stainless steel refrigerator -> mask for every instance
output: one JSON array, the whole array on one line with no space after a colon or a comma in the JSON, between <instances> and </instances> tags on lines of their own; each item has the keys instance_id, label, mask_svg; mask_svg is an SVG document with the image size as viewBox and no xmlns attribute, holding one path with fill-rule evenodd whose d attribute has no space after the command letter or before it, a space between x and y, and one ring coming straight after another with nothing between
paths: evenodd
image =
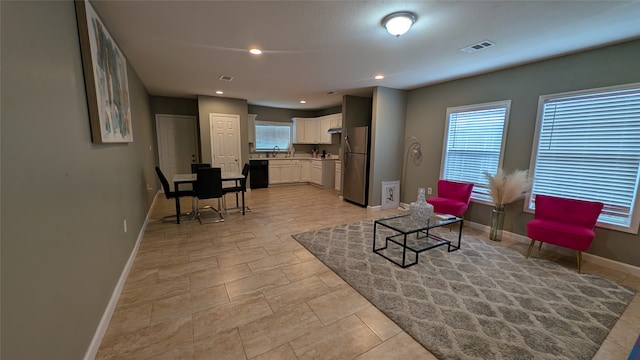
<instances>
[{"instance_id":1,"label":"stainless steel refrigerator","mask_svg":"<svg viewBox=\"0 0 640 360\"><path fill-rule=\"evenodd\" d=\"M354 128L348 128L345 135L343 171L343 198L351 202L361 205L366 206L368 198L368 163L369 141L369 127L356 127Z\"/></svg>"}]
</instances>

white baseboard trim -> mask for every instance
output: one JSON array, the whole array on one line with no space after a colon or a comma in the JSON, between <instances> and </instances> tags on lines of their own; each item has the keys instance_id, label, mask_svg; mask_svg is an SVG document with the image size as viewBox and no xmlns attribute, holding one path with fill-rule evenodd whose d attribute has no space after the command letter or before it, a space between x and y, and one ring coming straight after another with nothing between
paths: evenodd
<instances>
[{"instance_id":1,"label":"white baseboard trim","mask_svg":"<svg viewBox=\"0 0 640 360\"><path fill-rule=\"evenodd\" d=\"M594 264L600 265L611 269L620 271L628 273L635 276L640 276L640 267L620 262L606 258L583 252L583 261L590 262Z\"/></svg>"},{"instance_id":2,"label":"white baseboard trim","mask_svg":"<svg viewBox=\"0 0 640 360\"><path fill-rule=\"evenodd\" d=\"M402 210L409 210L409 205L408 205L404 203L400 203L399 206L395 207L395 209ZM381 205L377 205L375 206L368 206L367 209L370 210L374 211L378 211L382 210L382 206Z\"/></svg>"},{"instance_id":3,"label":"white baseboard trim","mask_svg":"<svg viewBox=\"0 0 640 360\"><path fill-rule=\"evenodd\" d=\"M583 251L583 261L588 262L605 267L610 269L628 273L635 276L640 276L640 267L635 266L588 253ZM504 239L514 240L528 244L530 243L531 239L523 235L513 233L504 231L503 236ZM465 226L481 231L487 235L489 234L490 227L486 225L476 223L469 221L464 221ZM556 247L559 252L568 255L575 256L575 251L560 247Z\"/></svg>"},{"instance_id":4,"label":"white baseboard trim","mask_svg":"<svg viewBox=\"0 0 640 360\"><path fill-rule=\"evenodd\" d=\"M138 235L136 242L127 262L124 267L120 277L114 289L103 315L83 360L93 360L96 356L111 319L116 307L123 288L137 254L138 249L150 218L151 212L154 206L158 196L162 192L158 191L154 197L154 199L149 209L144 222Z\"/></svg>"}]
</instances>

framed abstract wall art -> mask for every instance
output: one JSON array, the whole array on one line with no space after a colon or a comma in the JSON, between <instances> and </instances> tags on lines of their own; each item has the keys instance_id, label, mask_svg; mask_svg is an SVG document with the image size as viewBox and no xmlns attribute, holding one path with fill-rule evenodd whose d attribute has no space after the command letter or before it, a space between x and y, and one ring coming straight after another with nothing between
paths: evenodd
<instances>
[{"instance_id":1,"label":"framed abstract wall art","mask_svg":"<svg viewBox=\"0 0 640 360\"><path fill-rule=\"evenodd\" d=\"M91 127L92 142L97 143L125 143L133 141L126 58L91 5L87 0L76 0L75 2L85 82Z\"/></svg>"}]
</instances>

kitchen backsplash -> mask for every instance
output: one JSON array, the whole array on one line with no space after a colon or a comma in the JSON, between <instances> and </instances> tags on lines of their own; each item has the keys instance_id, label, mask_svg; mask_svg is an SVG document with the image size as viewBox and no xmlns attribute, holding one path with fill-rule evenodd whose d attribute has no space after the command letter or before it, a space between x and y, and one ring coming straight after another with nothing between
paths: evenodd
<instances>
[{"instance_id":1,"label":"kitchen backsplash","mask_svg":"<svg viewBox=\"0 0 640 360\"><path fill-rule=\"evenodd\" d=\"M326 154L332 154L332 159L339 159L341 148L339 144L330 144L318 145L298 144L294 144L295 152L294 157L312 157L312 150L317 148L319 156L322 155L324 149ZM250 159L262 158L260 156L261 154L263 159L267 157L265 152L250 152ZM287 155L286 149L278 153L278 158L285 158ZM271 156L271 152L269 152L269 156Z\"/></svg>"}]
</instances>

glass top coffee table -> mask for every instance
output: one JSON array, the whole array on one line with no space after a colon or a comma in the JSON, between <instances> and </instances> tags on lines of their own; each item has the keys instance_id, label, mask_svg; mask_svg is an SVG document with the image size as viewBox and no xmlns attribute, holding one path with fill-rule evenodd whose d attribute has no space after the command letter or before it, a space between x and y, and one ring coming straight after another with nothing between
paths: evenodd
<instances>
[{"instance_id":1,"label":"glass top coffee table","mask_svg":"<svg viewBox=\"0 0 640 360\"><path fill-rule=\"evenodd\" d=\"M418 256L421 252L435 248L446 244L448 252L456 251L460 248L463 223L463 219L452 215L440 214L436 213L426 220L420 220L413 217L409 214L380 219L374 222L373 237L373 251L388 260L403 268L409 267L418 263ZM451 240L429 233L429 230L459 222L459 227L457 245L452 244ZM378 233L384 237L384 246L376 248ZM379 238L377 242L382 242Z\"/></svg>"}]
</instances>

